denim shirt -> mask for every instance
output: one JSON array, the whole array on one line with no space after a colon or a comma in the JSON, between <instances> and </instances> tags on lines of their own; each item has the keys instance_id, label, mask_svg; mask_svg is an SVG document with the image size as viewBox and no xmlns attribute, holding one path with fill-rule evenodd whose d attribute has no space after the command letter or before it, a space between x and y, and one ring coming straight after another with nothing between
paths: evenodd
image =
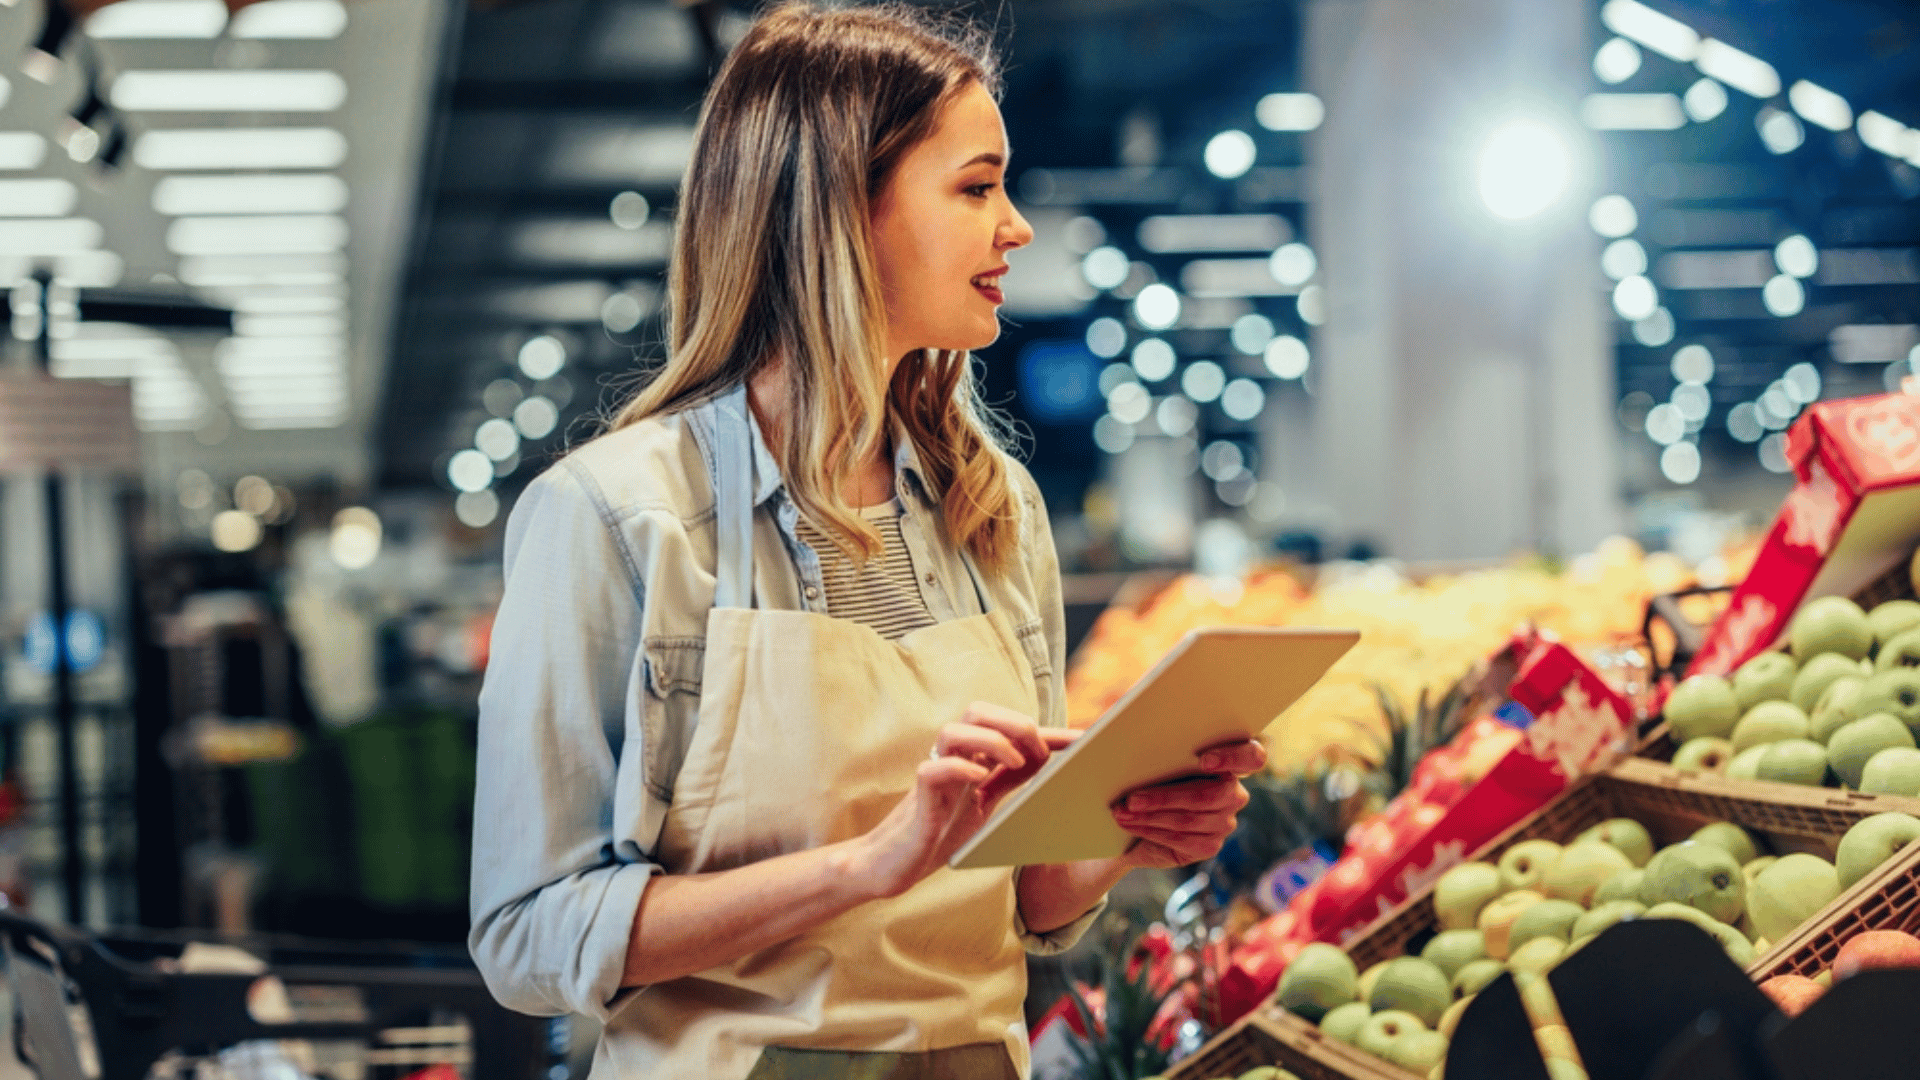
<instances>
[{"instance_id":1,"label":"denim shirt","mask_svg":"<svg viewBox=\"0 0 1920 1080\"><path fill-rule=\"evenodd\" d=\"M759 607L827 614L819 556L796 536L798 511L755 424L751 448L694 437L694 425L713 430L710 402L619 429L582 446L528 485L506 523L503 595L493 624L489 663L481 690L469 946L492 992L507 1007L544 1016L575 1012L605 1020L618 990L636 909L650 876L664 871L652 857L698 717L707 615L714 603L716 544L711 454L750 453L753 487L753 598ZM1022 513L1019 553L1003 573L981 576L989 604L1009 614L1033 674L1042 725L1064 726L1065 631L1057 560L1041 496L1026 469L1008 461ZM895 489L904 507L902 532L927 609L937 621L981 614L980 596L927 488L911 441L896 430ZM1077 921L1043 935L1016 926L1030 952L1052 954L1072 946L1099 911L1098 906Z\"/></svg>"}]
</instances>

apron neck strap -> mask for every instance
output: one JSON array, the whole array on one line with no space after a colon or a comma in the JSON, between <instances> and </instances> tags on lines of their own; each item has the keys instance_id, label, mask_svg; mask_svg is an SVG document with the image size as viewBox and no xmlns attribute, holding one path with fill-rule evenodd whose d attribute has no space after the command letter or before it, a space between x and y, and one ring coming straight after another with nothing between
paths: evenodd
<instances>
[{"instance_id":1,"label":"apron neck strap","mask_svg":"<svg viewBox=\"0 0 1920 1080\"><path fill-rule=\"evenodd\" d=\"M717 541L716 582L714 604L715 608L749 608L753 606L752 483L753 436L745 383L711 401L710 407L693 412L695 434L706 444L704 454L714 489Z\"/></svg>"}]
</instances>

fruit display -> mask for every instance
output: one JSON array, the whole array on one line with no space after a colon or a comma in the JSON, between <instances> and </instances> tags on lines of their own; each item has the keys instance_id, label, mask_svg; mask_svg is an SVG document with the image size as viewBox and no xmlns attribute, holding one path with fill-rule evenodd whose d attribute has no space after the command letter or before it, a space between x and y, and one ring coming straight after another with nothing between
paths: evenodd
<instances>
[{"instance_id":1,"label":"fruit display","mask_svg":"<svg viewBox=\"0 0 1920 1080\"><path fill-rule=\"evenodd\" d=\"M1762 652L1727 676L1696 674L1676 685L1666 702L1665 715L1674 744L1673 767L1686 771L1720 773L1733 778L1816 786L1838 786L1870 793L1920 797L1920 605L1920 601L1888 600L1869 611L1845 597L1827 596L1806 603L1794 615L1787 634L1788 651Z\"/></svg>"},{"instance_id":2,"label":"fruit display","mask_svg":"<svg viewBox=\"0 0 1920 1080\"><path fill-rule=\"evenodd\" d=\"M1414 580L1386 563L1325 568L1311 581L1282 569L1258 573L1226 590L1199 576L1183 576L1138 607L1116 606L1105 611L1076 653L1066 681L1070 724L1082 727L1098 717L1190 629L1218 625L1353 627L1361 631L1360 642L1267 733L1274 769L1281 772L1302 766L1331 744L1361 748L1386 737L1388 722L1375 688L1386 687L1391 699L1409 703L1449 685L1498 648L1523 624L1533 624L1579 650L1637 642L1648 598L1693 584L1694 572L1673 554L1644 554L1634 542L1615 537L1561 570L1538 560Z\"/></svg>"}]
</instances>

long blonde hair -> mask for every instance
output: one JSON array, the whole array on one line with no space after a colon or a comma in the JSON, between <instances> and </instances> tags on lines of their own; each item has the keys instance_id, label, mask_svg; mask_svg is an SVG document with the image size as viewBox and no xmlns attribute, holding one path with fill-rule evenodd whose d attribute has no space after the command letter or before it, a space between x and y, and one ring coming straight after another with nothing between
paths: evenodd
<instances>
[{"instance_id":1,"label":"long blonde hair","mask_svg":"<svg viewBox=\"0 0 1920 1080\"><path fill-rule=\"evenodd\" d=\"M1005 568L1017 547L1019 522L998 420L980 402L967 353L921 350L904 358L884 385L885 313L870 233L870 208L904 154L930 134L940 109L971 83L998 92L998 66L983 34L901 6L828 9L799 1L780 5L759 18L723 64L706 98L681 192L668 286L667 361L655 377L616 414L613 430L710 399L781 359L786 363L786 423L773 448L791 498L860 561L880 552L880 535L841 496L842 484L884 447L891 419L898 419L914 446L951 538L991 572Z\"/></svg>"}]
</instances>

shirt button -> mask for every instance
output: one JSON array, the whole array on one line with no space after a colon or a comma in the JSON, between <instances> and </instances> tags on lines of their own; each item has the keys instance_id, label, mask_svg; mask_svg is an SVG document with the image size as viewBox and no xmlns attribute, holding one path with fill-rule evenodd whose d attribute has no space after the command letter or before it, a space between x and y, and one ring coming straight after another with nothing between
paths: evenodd
<instances>
[{"instance_id":1,"label":"shirt button","mask_svg":"<svg viewBox=\"0 0 1920 1080\"><path fill-rule=\"evenodd\" d=\"M817 587L811 586L805 588L805 597L810 600L817 599L819 591Z\"/></svg>"},{"instance_id":2,"label":"shirt button","mask_svg":"<svg viewBox=\"0 0 1920 1080\"><path fill-rule=\"evenodd\" d=\"M931 585L935 583L936 577L933 572L929 571L924 575L924 579L927 584Z\"/></svg>"}]
</instances>

